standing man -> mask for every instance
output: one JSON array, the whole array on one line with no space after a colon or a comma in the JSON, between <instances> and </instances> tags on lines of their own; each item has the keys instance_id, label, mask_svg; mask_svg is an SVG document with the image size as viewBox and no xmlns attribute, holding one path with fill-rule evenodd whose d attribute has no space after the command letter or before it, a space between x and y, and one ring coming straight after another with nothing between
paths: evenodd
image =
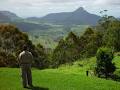
<instances>
[{"instance_id":1,"label":"standing man","mask_svg":"<svg viewBox=\"0 0 120 90\"><path fill-rule=\"evenodd\" d=\"M32 82L32 77L31 70L31 66L33 58L33 57L32 53L28 51L28 49L26 45L23 46L23 51L20 53L18 59L19 57L19 63L21 68L22 74L22 79L23 87L26 88L27 88L27 85L30 85L28 86L33 87Z\"/></svg>"}]
</instances>

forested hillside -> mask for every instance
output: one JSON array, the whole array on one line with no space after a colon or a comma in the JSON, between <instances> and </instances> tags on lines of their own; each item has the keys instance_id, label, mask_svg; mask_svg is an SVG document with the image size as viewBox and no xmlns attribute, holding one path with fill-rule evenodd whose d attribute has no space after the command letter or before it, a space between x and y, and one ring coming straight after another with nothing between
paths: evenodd
<instances>
[{"instance_id":1,"label":"forested hillside","mask_svg":"<svg viewBox=\"0 0 120 90\"><path fill-rule=\"evenodd\" d=\"M18 55L22 50L23 46L23 45L27 45L29 48L29 50L33 53L34 57L35 58L33 62L33 66L40 68L48 67L45 65L47 64L47 60L44 50L43 46L39 44L37 46L33 45L31 41L29 39L27 34L23 32L19 31L19 29L12 25L6 24L2 24L4 25L0 25L0 67L17 67L19 66ZM42 63L43 62L45 63Z\"/></svg>"}]
</instances>

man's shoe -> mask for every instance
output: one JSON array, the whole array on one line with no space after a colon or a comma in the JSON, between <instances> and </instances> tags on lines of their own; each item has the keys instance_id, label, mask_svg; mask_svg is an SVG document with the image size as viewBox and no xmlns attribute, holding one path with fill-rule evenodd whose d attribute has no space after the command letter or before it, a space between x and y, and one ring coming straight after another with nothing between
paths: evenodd
<instances>
[{"instance_id":1,"label":"man's shoe","mask_svg":"<svg viewBox=\"0 0 120 90\"><path fill-rule=\"evenodd\" d=\"M29 85L30 88L33 88L33 85Z\"/></svg>"},{"instance_id":2,"label":"man's shoe","mask_svg":"<svg viewBox=\"0 0 120 90\"><path fill-rule=\"evenodd\" d=\"M27 88L27 86L22 86L25 88Z\"/></svg>"}]
</instances>

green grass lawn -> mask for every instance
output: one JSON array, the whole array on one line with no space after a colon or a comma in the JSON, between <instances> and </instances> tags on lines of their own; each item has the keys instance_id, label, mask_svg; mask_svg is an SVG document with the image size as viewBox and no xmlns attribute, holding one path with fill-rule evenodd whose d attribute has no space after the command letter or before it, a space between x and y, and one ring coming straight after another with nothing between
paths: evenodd
<instances>
[{"instance_id":1,"label":"green grass lawn","mask_svg":"<svg viewBox=\"0 0 120 90\"><path fill-rule=\"evenodd\" d=\"M87 78L85 71L89 69L90 69L91 66L94 66L96 59L94 56L93 58L91 58L80 61L75 62L72 66L68 65L63 65L57 69L48 69L42 70L32 69L33 81L33 85L40 88L32 89L33 90L120 90L120 82L113 81L111 80L107 80L95 77L96 76L88 76ZM20 72L20 69L18 68L0 68L0 90L28 90L23 88L22 87ZM118 57L115 57L113 61L114 61L117 67L117 71L120 71L120 56L116 56ZM84 65L82 67L78 66L80 65Z\"/></svg>"},{"instance_id":2,"label":"green grass lawn","mask_svg":"<svg viewBox=\"0 0 120 90\"><path fill-rule=\"evenodd\" d=\"M42 88L40 89L35 89L38 90L120 90L120 82L114 82L116 81L102 79L95 77L91 77L91 76L89 77L85 76L82 72L82 74L69 73L65 72L67 73L62 72L58 69L59 70L55 69L56 70L51 69L43 70L38 70L34 69L32 70L33 78L33 85ZM20 70L15 68L16 69L8 68L0 68L0 90L26 90L28 89L23 89L22 87L20 74Z\"/></svg>"}]
</instances>

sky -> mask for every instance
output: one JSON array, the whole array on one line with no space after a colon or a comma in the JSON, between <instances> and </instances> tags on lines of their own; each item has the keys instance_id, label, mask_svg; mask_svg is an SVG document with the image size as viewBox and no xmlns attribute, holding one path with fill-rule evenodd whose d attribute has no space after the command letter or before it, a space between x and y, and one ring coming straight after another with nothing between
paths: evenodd
<instances>
[{"instance_id":1,"label":"sky","mask_svg":"<svg viewBox=\"0 0 120 90\"><path fill-rule=\"evenodd\" d=\"M17 14L18 16L23 17L32 17L36 16L37 17L41 17L50 13L68 12L71 12L75 10L80 7L84 7L84 9L91 13L99 15L101 14L99 12L103 10L108 10L107 14L110 15L117 17L120 17L120 0L0 0L0 11L10 11Z\"/></svg>"}]
</instances>

